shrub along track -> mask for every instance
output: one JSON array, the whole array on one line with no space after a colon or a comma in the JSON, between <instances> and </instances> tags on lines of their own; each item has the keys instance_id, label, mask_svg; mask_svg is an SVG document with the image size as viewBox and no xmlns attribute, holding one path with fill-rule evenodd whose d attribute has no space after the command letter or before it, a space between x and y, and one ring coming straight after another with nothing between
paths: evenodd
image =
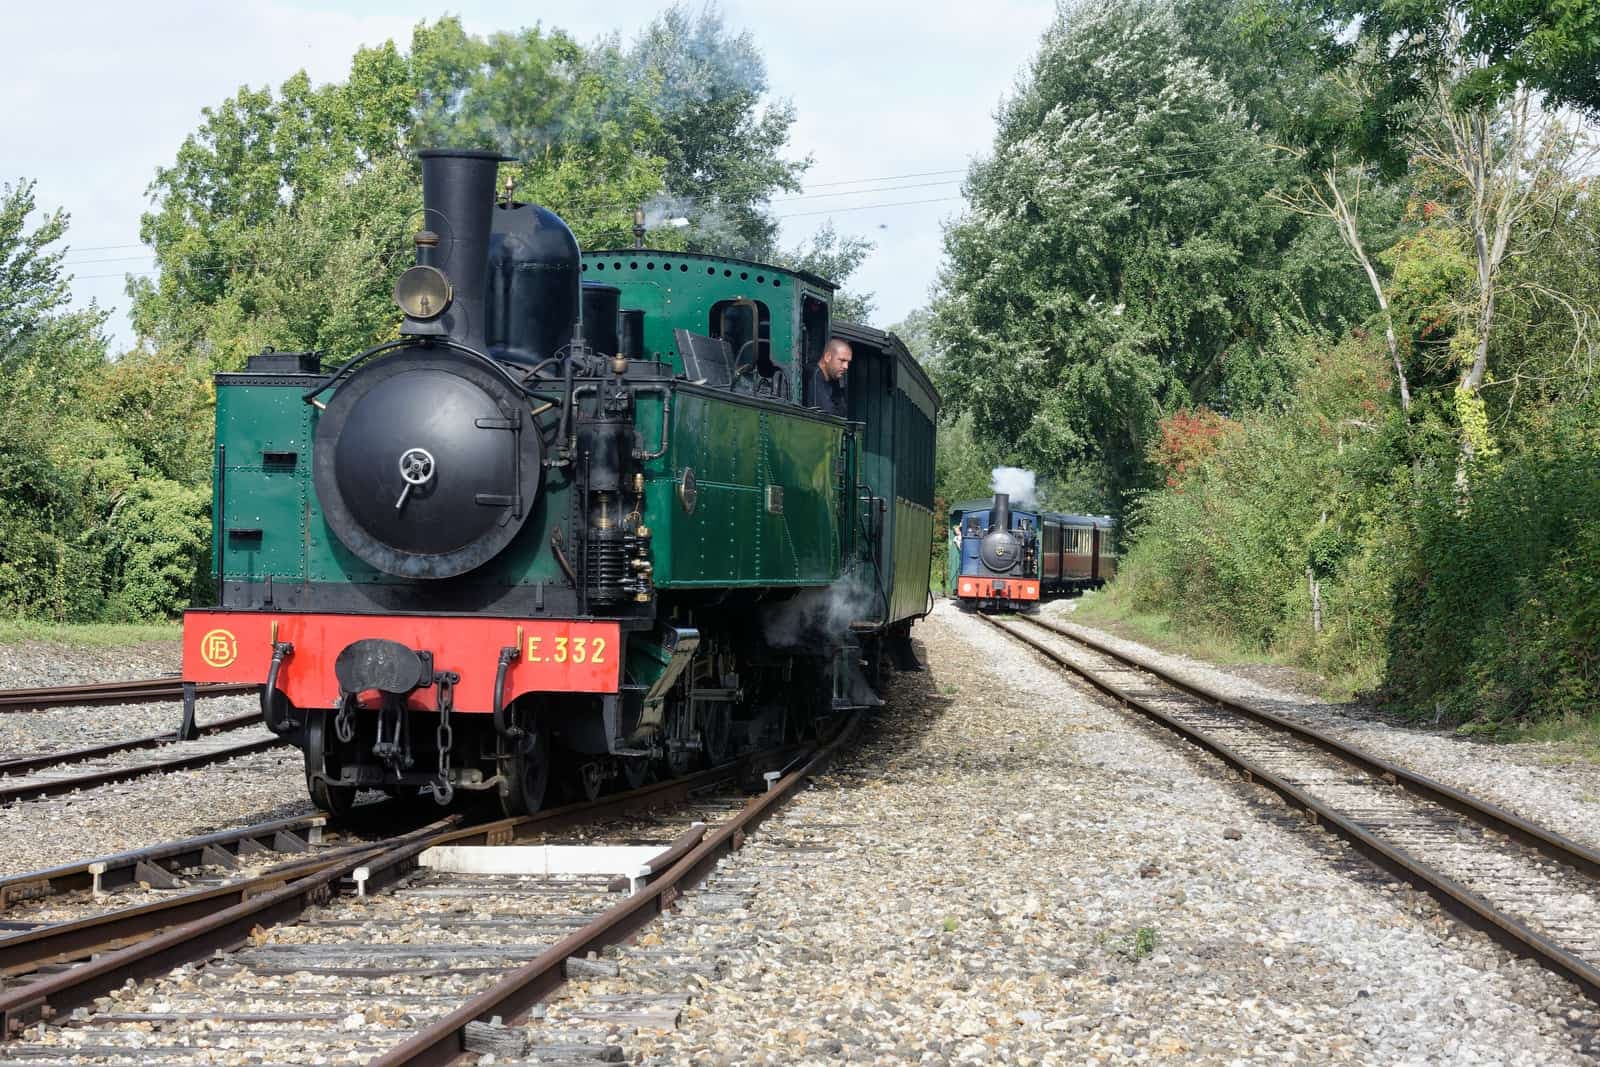
<instances>
[{"instance_id":1,"label":"shrub along track","mask_svg":"<svg viewBox=\"0 0 1600 1067\"><path fill-rule=\"evenodd\" d=\"M1020 627L979 616L1119 702L1207 750L1303 812L1311 823L1334 831L1395 876L1433 895L1453 914L1574 982L1592 1000L1600 997L1600 854L1498 807L1354 747L1314 729L1187 680L1080 633L1025 616L1017 616Z\"/></svg>"},{"instance_id":2,"label":"shrub along track","mask_svg":"<svg viewBox=\"0 0 1600 1067\"><path fill-rule=\"evenodd\" d=\"M26 930L0 941L0 959L12 974L39 968L27 981L0 991L0 1025L13 1041L36 1023L64 1023L38 1031L40 1044L14 1044L0 1052L7 1061L74 1062L86 1057L150 1058L152 1024L175 1036L159 1053L179 1060L216 1051L218 1039L241 1051L253 1045L269 1056L381 1054L383 1063L443 1063L461 1056L491 1018L516 1019L563 981L570 959L625 939L707 873L808 776L818 772L848 737L855 719L828 746L799 753L787 749L613 797L510 820L468 826L458 814L399 837L323 851L247 879L68 923ZM610 886L568 882L539 887L458 876L415 875L421 853L434 845L498 845L563 829L591 827L598 819L686 806L732 817L677 828L666 852L653 861L639 891L608 906ZM205 966L207 999L176 1012L123 1012L102 997L130 981L148 980L242 944L247 948ZM383 1002L416 1007L404 1020L426 1023L422 1030L369 1027L347 1034L313 1034L304 1028L370 1010ZM83 864L0 883L0 892L41 895L54 886L81 886L89 868ZM226 851L226 841L199 839L144 851L144 863L207 860L206 847ZM805 764L795 771L767 775L770 789L747 803L727 791L768 766ZM272 979L291 974L311 983L325 977L337 984L287 999ZM530 905L559 899L571 913L529 915ZM413 941L419 923L451 936L445 943ZM482 921L461 921L462 906L495 911ZM263 929L285 923L279 943L264 944ZM498 1044L526 1039L497 1028ZM285 827L253 827L256 841ZM287 1010L259 1012L262 999ZM54 973L64 960L85 960ZM307 910L329 903L308 921Z\"/></svg>"}]
</instances>

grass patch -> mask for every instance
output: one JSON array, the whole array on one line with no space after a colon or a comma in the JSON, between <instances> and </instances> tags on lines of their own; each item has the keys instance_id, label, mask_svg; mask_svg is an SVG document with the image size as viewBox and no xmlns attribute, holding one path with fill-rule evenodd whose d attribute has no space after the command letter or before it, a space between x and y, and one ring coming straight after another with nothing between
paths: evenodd
<instances>
[{"instance_id":1,"label":"grass patch","mask_svg":"<svg viewBox=\"0 0 1600 1067\"><path fill-rule=\"evenodd\" d=\"M1505 724L1491 735L1492 739L1515 743L1547 743L1559 746L1563 750L1550 761L1559 764L1575 762L1600 762L1600 712L1587 715L1567 714L1515 725Z\"/></svg>"},{"instance_id":2,"label":"grass patch","mask_svg":"<svg viewBox=\"0 0 1600 1067\"><path fill-rule=\"evenodd\" d=\"M1179 626L1165 613L1139 611L1117 594L1115 584L1104 590L1084 594L1074 612L1065 619L1102 629L1119 637L1139 642L1164 653L1193 657L1220 666L1269 666L1290 668L1298 672L1304 686L1313 689L1322 700L1345 703L1361 692L1375 689L1382 680L1380 667L1374 663L1365 669L1328 678L1307 669L1302 658L1287 650L1260 650L1223 633Z\"/></svg>"},{"instance_id":3,"label":"grass patch","mask_svg":"<svg viewBox=\"0 0 1600 1067\"><path fill-rule=\"evenodd\" d=\"M42 642L78 647L114 647L164 642L179 642L183 633L179 622L148 623L59 623L0 619L0 644L13 644L25 642Z\"/></svg>"},{"instance_id":4,"label":"grass patch","mask_svg":"<svg viewBox=\"0 0 1600 1067\"><path fill-rule=\"evenodd\" d=\"M1078 607L1068 619L1099 627L1127 639L1139 641L1164 652L1189 655L1219 664L1277 662L1273 659L1246 650L1219 635L1183 629L1176 626L1167 614L1140 612L1102 593L1089 593L1084 595Z\"/></svg>"}]
</instances>

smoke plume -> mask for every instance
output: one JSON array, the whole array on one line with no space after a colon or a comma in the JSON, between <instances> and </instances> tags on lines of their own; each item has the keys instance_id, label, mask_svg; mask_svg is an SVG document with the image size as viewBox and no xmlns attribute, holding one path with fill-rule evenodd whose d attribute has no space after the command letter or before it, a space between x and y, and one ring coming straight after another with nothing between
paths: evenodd
<instances>
[{"instance_id":1,"label":"smoke plume","mask_svg":"<svg viewBox=\"0 0 1600 1067\"><path fill-rule=\"evenodd\" d=\"M991 473L991 492L1008 494L1012 506L1030 509L1037 507L1036 490L1036 476L1034 472L1016 467L1002 466L993 469Z\"/></svg>"},{"instance_id":2,"label":"smoke plume","mask_svg":"<svg viewBox=\"0 0 1600 1067\"><path fill-rule=\"evenodd\" d=\"M762 621L764 635L769 646L782 650L821 652L836 645L847 633L852 622L869 614L874 606L875 595L855 582L846 579L826 587L808 589L765 610Z\"/></svg>"}]
</instances>

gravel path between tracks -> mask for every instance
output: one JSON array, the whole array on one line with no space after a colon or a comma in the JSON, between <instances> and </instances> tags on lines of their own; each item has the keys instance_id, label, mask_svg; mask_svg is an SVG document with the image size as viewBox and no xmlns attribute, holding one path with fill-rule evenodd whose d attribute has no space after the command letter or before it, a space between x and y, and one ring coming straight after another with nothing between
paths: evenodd
<instances>
[{"instance_id":1,"label":"gravel path between tracks","mask_svg":"<svg viewBox=\"0 0 1600 1067\"><path fill-rule=\"evenodd\" d=\"M1591 847L1600 849L1600 764L1574 760L1562 746L1545 743L1493 744L1462 739L1451 731L1396 725L1365 707L1325 703L1310 695L1264 684L1235 670L1181 655L1167 654L1093 627L1081 627L1090 637L1269 711L1289 717L1503 807ZM1044 607L1044 619L1061 624L1079 626L1072 617L1073 600L1059 600Z\"/></svg>"},{"instance_id":2,"label":"gravel path between tracks","mask_svg":"<svg viewBox=\"0 0 1600 1067\"><path fill-rule=\"evenodd\" d=\"M177 677L181 663L181 649L177 642L154 642L122 647L86 647L31 641L0 645L0 688L23 688L169 676ZM181 703L161 703L0 713L0 758L56 751L174 731L181 720ZM212 697L199 702L196 713L201 724L242 713L246 705Z\"/></svg>"},{"instance_id":3,"label":"gravel path between tracks","mask_svg":"<svg viewBox=\"0 0 1600 1067\"><path fill-rule=\"evenodd\" d=\"M1439 914L1430 900L1394 885L1332 838L1304 831L1282 806L1084 692L980 622L943 604L916 630L929 672L895 676L888 706L870 725L861 744L719 868L719 876L755 878L760 890L742 912L702 912L691 893L642 943L725 960L726 976L711 981L673 1030L627 1039L631 1058L653 1063L826 1063L1347 1062L1485 1064L1583 1062L1600 1017L1572 988ZM574 993L606 992L603 982Z\"/></svg>"},{"instance_id":4,"label":"gravel path between tracks","mask_svg":"<svg viewBox=\"0 0 1600 1067\"><path fill-rule=\"evenodd\" d=\"M0 807L0 875L9 875L240 825L310 812L298 752L286 747L222 764L103 787L78 794ZM146 704L57 709L0 714L0 757L43 753L175 731L181 719L181 703L173 701ZM154 642L124 647L82 647L40 642L0 645L0 689L177 675L182 652L177 642ZM200 724L260 710L253 696L203 698L196 707ZM251 730L226 735L240 742L266 732ZM154 757L154 751L126 756L130 761Z\"/></svg>"},{"instance_id":5,"label":"gravel path between tracks","mask_svg":"<svg viewBox=\"0 0 1600 1067\"><path fill-rule=\"evenodd\" d=\"M169 675L176 678L181 669L181 645L177 642L149 642L128 646L84 646L38 641L23 641L0 645L0 688L26 688L148 678Z\"/></svg>"},{"instance_id":6,"label":"gravel path between tracks","mask_svg":"<svg viewBox=\"0 0 1600 1067\"><path fill-rule=\"evenodd\" d=\"M28 755L88 747L98 744L175 732L183 718L180 700L126 705L54 708L40 711L0 713L0 758ZM201 725L259 710L259 703L254 697L206 697L196 702L197 722Z\"/></svg>"}]
</instances>

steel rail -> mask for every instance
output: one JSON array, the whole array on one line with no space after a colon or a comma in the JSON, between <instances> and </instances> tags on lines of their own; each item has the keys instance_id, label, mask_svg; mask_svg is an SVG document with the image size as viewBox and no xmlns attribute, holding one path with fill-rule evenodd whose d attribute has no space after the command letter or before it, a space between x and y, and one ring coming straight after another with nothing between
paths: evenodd
<instances>
[{"instance_id":1,"label":"steel rail","mask_svg":"<svg viewBox=\"0 0 1600 1067\"><path fill-rule=\"evenodd\" d=\"M747 835L788 799L803 781L821 772L853 735L862 718L856 712L830 743L811 754L805 765L781 778L766 792L752 799L737 815L709 830L701 826L679 837L666 855L651 863L656 873L642 890L612 906L586 926L557 942L541 955L410 1038L372 1060L370 1067L450 1064L467 1055L464 1044L467 1024L499 1016L508 1021L515 1020L565 982L564 965L568 959L627 939L674 903L681 892L702 880L724 855L742 846Z\"/></svg>"},{"instance_id":2,"label":"steel rail","mask_svg":"<svg viewBox=\"0 0 1600 1067\"><path fill-rule=\"evenodd\" d=\"M120 948L165 929L197 920L322 870L356 854L370 853L373 844L347 846L284 864L261 874L221 885L184 892L174 897L47 925L0 938L0 976L12 977L33 972L46 965L70 962L95 953Z\"/></svg>"},{"instance_id":3,"label":"steel rail","mask_svg":"<svg viewBox=\"0 0 1600 1067\"><path fill-rule=\"evenodd\" d=\"M1480 823L1594 879L1600 880L1600 852L1538 825L1503 808L1444 783L1367 752L1313 728L1252 705L1077 632L1036 619L1024 618L1025 622L1074 641L1134 669L1150 674L1176 689L1221 708L1247 716L1253 720L1284 731L1362 769Z\"/></svg>"},{"instance_id":4,"label":"steel rail","mask_svg":"<svg viewBox=\"0 0 1600 1067\"><path fill-rule=\"evenodd\" d=\"M200 865L205 862L208 850L233 850L234 854L253 845L265 851L276 851L275 846L284 834L306 836L318 834L328 821L323 814L282 819L193 837L11 876L0 878L0 911L13 904L60 894L94 889L107 890L135 883L140 864L157 865L169 871Z\"/></svg>"},{"instance_id":5,"label":"steel rail","mask_svg":"<svg viewBox=\"0 0 1600 1067\"><path fill-rule=\"evenodd\" d=\"M35 711L58 707L81 707L158 702L183 699L183 681L174 677L61 686L8 689L0 689L0 713ZM261 686L254 683L207 683L196 686L196 697L206 697L256 693Z\"/></svg>"},{"instance_id":6,"label":"steel rail","mask_svg":"<svg viewBox=\"0 0 1600 1067\"><path fill-rule=\"evenodd\" d=\"M1534 960L1574 982L1589 999L1600 1001L1600 970L1488 902L1483 896L1400 848L1385 841L1336 810L1281 777L1257 765L1225 743L1181 721L1027 635L986 616L979 616L988 624L1034 649L1051 661L1081 677L1126 708L1132 708L1186 740L1203 748L1239 770L1247 780L1267 786L1289 803L1307 813L1311 821L1332 828L1366 856L1398 878L1433 896L1447 911L1484 932L1509 949ZM1287 724L1302 730L1309 729L1262 711L1220 697L1222 709L1245 712L1267 725ZM1201 699L1198 685L1168 683ZM1073 640L1080 640L1076 634L1037 624ZM1149 669L1148 673L1166 682L1163 672ZM1086 647L1095 648L1093 642L1081 641ZM1119 655L1112 655L1120 662L1128 662Z\"/></svg>"},{"instance_id":7,"label":"steel rail","mask_svg":"<svg viewBox=\"0 0 1600 1067\"><path fill-rule=\"evenodd\" d=\"M105 954L61 972L0 992L0 1034L12 1038L31 1025L83 1005L128 981L137 981L165 973L178 966L245 942L254 930L294 919L310 907L330 899L338 881L363 862L397 848L403 850L430 839L442 826L436 823L391 842L373 846L317 871L189 922L173 926L129 946ZM443 821L458 822L459 815Z\"/></svg>"},{"instance_id":8,"label":"steel rail","mask_svg":"<svg viewBox=\"0 0 1600 1067\"><path fill-rule=\"evenodd\" d=\"M500 844L604 818L683 803L699 792L748 775L752 769L786 757L792 748L753 754L722 766L591 802L577 803L525 816L466 826L458 814L394 839L349 847L284 866L259 876L248 892L239 891L246 883L198 891L163 901L29 932L17 939L27 949L3 960L13 969L61 955L77 956L125 944L90 961L0 992L0 1040L10 1039L30 1024L82 1005L129 980L146 978L244 942L256 928L294 920L305 909L357 884L357 873L365 891L391 884L417 868L417 857L428 847L452 843ZM192 850L205 840L198 838L156 848ZM136 853L115 857L125 861Z\"/></svg>"},{"instance_id":9,"label":"steel rail","mask_svg":"<svg viewBox=\"0 0 1600 1067\"><path fill-rule=\"evenodd\" d=\"M182 740L178 732L166 732L123 741L110 742L89 747L0 759L0 775L24 774L48 767L65 765L99 758L124 752L152 748ZM261 713L254 712L221 720L198 726L199 735L208 735L246 728L261 723Z\"/></svg>"},{"instance_id":10,"label":"steel rail","mask_svg":"<svg viewBox=\"0 0 1600 1067\"><path fill-rule=\"evenodd\" d=\"M62 794L131 780L148 775L192 769L238 757L255 754L286 743L284 738L272 736L201 753L191 753L124 767L105 769L67 777L29 782L0 783L0 805Z\"/></svg>"}]
</instances>

